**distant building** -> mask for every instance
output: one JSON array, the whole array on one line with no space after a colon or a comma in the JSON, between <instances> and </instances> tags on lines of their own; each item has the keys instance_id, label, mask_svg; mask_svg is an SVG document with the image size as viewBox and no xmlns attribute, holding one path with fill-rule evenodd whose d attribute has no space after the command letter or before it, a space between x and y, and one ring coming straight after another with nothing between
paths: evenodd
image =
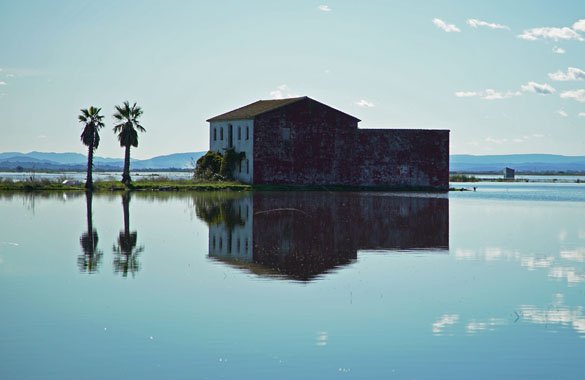
<instances>
[{"instance_id":1,"label":"distant building","mask_svg":"<svg viewBox=\"0 0 585 380\"><path fill-rule=\"evenodd\" d=\"M507 180L514 180L515 178L515 170L511 168L506 167L504 170L503 175L504 173L504 179Z\"/></svg>"},{"instance_id":2,"label":"distant building","mask_svg":"<svg viewBox=\"0 0 585 380\"><path fill-rule=\"evenodd\" d=\"M449 177L449 130L365 129L358 129L359 119L307 97L299 97L279 100L261 100L209 119L210 127L210 150L223 154L228 149L246 153L245 157L236 167L234 177L243 182L254 184L312 185L334 185L374 187L419 188L447 190Z\"/></svg>"}]
</instances>

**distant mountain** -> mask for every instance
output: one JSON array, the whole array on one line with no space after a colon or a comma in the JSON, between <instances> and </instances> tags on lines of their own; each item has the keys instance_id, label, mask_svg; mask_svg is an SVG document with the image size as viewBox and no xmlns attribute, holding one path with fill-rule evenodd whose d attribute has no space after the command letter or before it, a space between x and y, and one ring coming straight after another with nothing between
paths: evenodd
<instances>
[{"instance_id":1,"label":"distant mountain","mask_svg":"<svg viewBox=\"0 0 585 380\"><path fill-rule=\"evenodd\" d=\"M569 156L542 154L515 154L513 155L485 155L481 156L469 155L451 155L450 160L450 171L455 172L480 173L487 172L501 172L506 166L521 172L557 172L561 171L570 172L585 172L585 156ZM0 153L0 170L14 170L19 167L25 170L49 170L62 171L69 170L73 171L86 169L87 159L85 155L77 153L61 153L39 152L22 153L18 152ZM142 160L132 159L131 169L138 170L190 169L198 158L206 152L190 152L188 153L178 153L154 157ZM123 159L95 156L94 161L94 170L111 171L121 170L123 166Z\"/></svg>"},{"instance_id":2,"label":"distant mountain","mask_svg":"<svg viewBox=\"0 0 585 380\"><path fill-rule=\"evenodd\" d=\"M479 173L486 172L501 172L505 167L509 167L521 172L585 172L585 156L571 156L540 154L514 154L512 155L485 155L481 156L467 155L452 155L450 158L450 172L456 172Z\"/></svg>"},{"instance_id":3,"label":"distant mountain","mask_svg":"<svg viewBox=\"0 0 585 380\"><path fill-rule=\"evenodd\" d=\"M16 170L20 168L24 170L85 170L87 163L87 159L85 155L77 153L66 153L34 152L27 153L13 152L0 153L0 170ZM131 159L131 168L134 170L154 170L177 169L188 169L193 167L193 163L206 152L191 152L189 153L179 153L155 157L143 160ZM121 170L123 166L123 159L94 156L94 170L102 170L106 171L115 170Z\"/></svg>"}]
</instances>

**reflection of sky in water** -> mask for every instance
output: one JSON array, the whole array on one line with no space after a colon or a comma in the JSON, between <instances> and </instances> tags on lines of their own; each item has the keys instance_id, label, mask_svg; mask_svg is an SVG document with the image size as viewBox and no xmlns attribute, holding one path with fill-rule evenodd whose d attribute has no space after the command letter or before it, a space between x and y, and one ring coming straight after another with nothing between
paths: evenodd
<instances>
[{"instance_id":1,"label":"reflection of sky in water","mask_svg":"<svg viewBox=\"0 0 585 380\"><path fill-rule=\"evenodd\" d=\"M287 226L314 232L306 238L323 253L345 253L297 281L291 266L284 275L272 276L289 254L300 253L292 263L305 262L299 247L312 246L295 241L295 234L287 234L282 255L274 256L264 249L261 257L243 256L248 261L237 265L224 258L215 260L210 254L210 229L195 210L197 204L206 203L213 194L134 194L128 208L128 229L120 195L94 196L92 228L100 234L96 250L104 253L94 273L81 272L77 257L91 254L92 245L83 250L80 239L89 230L84 195L28 198L21 196L0 198L0 297L2 312L0 355L5 359L0 367L0 378L67 378L278 378L313 379L345 377L358 379L397 378L578 378L584 373L585 327L585 202L572 202L573 190L559 190L558 201L534 200L533 193L520 200L483 194L481 186L478 192L450 194L445 212L433 209L435 202L423 201L390 202L393 220L379 206L378 200L366 199L384 223L372 223L371 213L344 208L332 209L363 218L357 223L337 223L333 217L314 220L269 217L258 221L267 232L259 237L270 244L279 242L278 234L268 234L270 227L285 231ZM126 228L129 232L128 250L142 248L134 276L123 277L115 273L114 259L119 256L112 248ZM235 223L232 245L245 251L245 226ZM215 224L217 215L231 210L211 207L206 219ZM447 226L438 240L432 226ZM327 197L321 197L315 209L325 208ZM261 199L266 209L274 208L271 199ZM327 240L333 232L343 240ZM297 208L311 197L297 199ZM423 248L438 246L442 249L427 251ZM378 192L373 197L389 196Z\"/></svg>"}]
</instances>

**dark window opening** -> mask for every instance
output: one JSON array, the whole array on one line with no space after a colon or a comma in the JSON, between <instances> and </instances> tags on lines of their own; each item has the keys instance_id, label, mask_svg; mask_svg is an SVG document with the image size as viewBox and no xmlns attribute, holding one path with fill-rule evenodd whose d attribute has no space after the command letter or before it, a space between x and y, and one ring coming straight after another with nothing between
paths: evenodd
<instances>
[{"instance_id":1,"label":"dark window opening","mask_svg":"<svg viewBox=\"0 0 585 380\"><path fill-rule=\"evenodd\" d=\"M249 128L247 125L246 130L246 140L249 140Z\"/></svg>"},{"instance_id":2,"label":"dark window opening","mask_svg":"<svg viewBox=\"0 0 585 380\"><path fill-rule=\"evenodd\" d=\"M238 126L238 140L241 140L241 128L242 127Z\"/></svg>"},{"instance_id":3,"label":"dark window opening","mask_svg":"<svg viewBox=\"0 0 585 380\"><path fill-rule=\"evenodd\" d=\"M217 139L217 130L215 127L213 130L213 140L216 141Z\"/></svg>"},{"instance_id":4,"label":"dark window opening","mask_svg":"<svg viewBox=\"0 0 585 380\"><path fill-rule=\"evenodd\" d=\"M220 128L220 140L222 140L223 142L224 137L223 128Z\"/></svg>"}]
</instances>

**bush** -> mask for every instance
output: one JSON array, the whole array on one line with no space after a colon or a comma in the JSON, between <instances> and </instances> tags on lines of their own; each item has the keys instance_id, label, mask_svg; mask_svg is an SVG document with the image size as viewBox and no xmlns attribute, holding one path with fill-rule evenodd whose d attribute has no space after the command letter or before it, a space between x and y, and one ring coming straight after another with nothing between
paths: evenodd
<instances>
[{"instance_id":1,"label":"bush","mask_svg":"<svg viewBox=\"0 0 585 380\"><path fill-rule=\"evenodd\" d=\"M195 169L194 176L197 179L204 179L211 180L215 175L219 174L221 169L223 158L221 154L212 151L208 151L204 156L200 157L197 161Z\"/></svg>"},{"instance_id":2,"label":"bush","mask_svg":"<svg viewBox=\"0 0 585 380\"><path fill-rule=\"evenodd\" d=\"M245 152L236 152L233 148L226 150L224 155L211 151L209 151L203 156L197 160L194 175L194 179L213 180L233 179L233 175L236 168L237 163L242 161L245 157Z\"/></svg>"}]
</instances>

